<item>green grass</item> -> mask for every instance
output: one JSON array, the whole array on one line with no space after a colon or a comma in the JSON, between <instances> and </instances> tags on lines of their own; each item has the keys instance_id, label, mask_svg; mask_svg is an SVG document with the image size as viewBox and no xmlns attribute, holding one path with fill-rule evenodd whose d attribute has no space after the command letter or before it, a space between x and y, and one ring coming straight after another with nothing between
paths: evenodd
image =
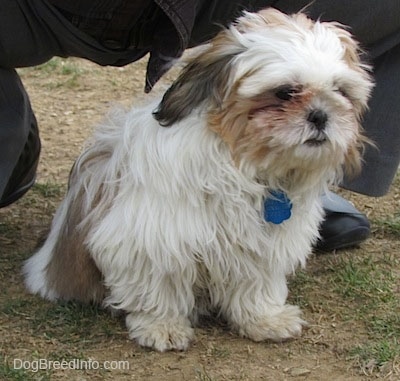
<instances>
[{"instance_id":1,"label":"green grass","mask_svg":"<svg viewBox=\"0 0 400 381\"><path fill-rule=\"evenodd\" d=\"M374 225L378 227L381 231L385 233L393 236L396 238L400 238L400 213L396 213L391 217L384 219L375 220L373 221Z\"/></svg>"},{"instance_id":2,"label":"green grass","mask_svg":"<svg viewBox=\"0 0 400 381\"><path fill-rule=\"evenodd\" d=\"M208 352L211 356L219 358L229 358L229 357L231 354L231 352L229 348L225 347L219 347L212 345L211 346L208 350Z\"/></svg>"},{"instance_id":3,"label":"green grass","mask_svg":"<svg viewBox=\"0 0 400 381\"><path fill-rule=\"evenodd\" d=\"M349 350L349 357L358 364L362 369L377 370L382 367L389 363L394 361L399 355L400 351L400 346L398 340L394 339L389 340L385 339L370 341L362 345L359 345Z\"/></svg>"},{"instance_id":4,"label":"green grass","mask_svg":"<svg viewBox=\"0 0 400 381\"><path fill-rule=\"evenodd\" d=\"M62 199L66 191L65 185L62 185L49 181L43 183L39 182L35 183L33 187L20 199L17 202L20 207L10 219L8 226L9 229L18 228L18 225L21 225L21 221L17 220L25 219L24 223L30 219L33 221L40 221L41 225L45 221L49 221L44 225L48 227L50 226L52 216ZM28 215L25 210L30 210Z\"/></svg>"},{"instance_id":5,"label":"green grass","mask_svg":"<svg viewBox=\"0 0 400 381\"><path fill-rule=\"evenodd\" d=\"M400 355L400 297L399 280L400 258L397 252L392 250L390 254L385 254L385 246L376 245L368 255L368 250L357 250L312 258L306 270L297 271L289 283L290 294L289 302L300 306L311 324L321 318L321 330L327 330L328 346L338 346L337 355L350 366L358 367L364 372L379 377L383 368L398 363ZM30 233L32 219L36 221L37 227L45 227L51 222L51 216L65 192L65 187L53 182L36 184L9 214L5 214L0 223L0 233L4 251L0 257L0 279L2 283L2 292L0 296L0 322L11 330L15 329L14 337L7 337L8 342L0 347L0 380L50 380L53 374L46 371L33 372L22 369L14 369L10 357L19 348L28 348L27 359L46 358L50 360L86 359L88 353L99 348L107 348L109 341L120 341L124 343L127 339L126 327L123 322L97 306L74 303L50 303L25 292L19 275L22 261L30 255L33 244L26 245L24 240ZM379 230L384 232L385 239L395 246L400 236L400 214L380 220ZM206 359L228 361L237 353L228 344L219 342L207 347ZM334 316L335 324L355 329L348 334L348 341L332 343L331 338L335 336L330 323ZM209 381L216 379L212 365L199 364L194 367L195 379ZM291 354L298 356L297 349L290 342L282 344L284 353L278 345L273 355L287 362ZM314 345L311 338L315 334L305 332L301 342L302 350L315 353L322 347ZM30 342L41 343L35 349L29 350ZM320 342L325 345L323 333ZM148 352L139 352L138 358ZM260 347L269 344L256 344ZM242 376L238 372L237 379Z\"/></svg>"},{"instance_id":6,"label":"green grass","mask_svg":"<svg viewBox=\"0 0 400 381\"><path fill-rule=\"evenodd\" d=\"M32 69L37 72L40 77L53 78L57 78L57 79L43 85L51 89L63 87L74 88L79 86L79 81L85 72L76 62L72 60L67 60L59 57L55 57L45 63L37 66Z\"/></svg>"},{"instance_id":7,"label":"green grass","mask_svg":"<svg viewBox=\"0 0 400 381\"><path fill-rule=\"evenodd\" d=\"M363 306L370 307L371 304L376 305L380 303L392 302L395 297L392 291L394 277L390 270L381 267L374 261L372 257L366 257L357 261L351 258L347 260L345 259L340 260L335 266L334 280L336 284L335 291L344 297L359 303L361 307Z\"/></svg>"},{"instance_id":8,"label":"green grass","mask_svg":"<svg viewBox=\"0 0 400 381\"><path fill-rule=\"evenodd\" d=\"M40 72L42 72L47 75L50 74L59 74L68 76L73 75L79 75L83 74L83 70L73 61L57 57L52 58L52 59L41 65L34 67L33 70Z\"/></svg>"},{"instance_id":9,"label":"green grass","mask_svg":"<svg viewBox=\"0 0 400 381\"><path fill-rule=\"evenodd\" d=\"M6 221L0 221L0 235L3 240L4 240L9 237L12 237L14 232L14 230L12 226Z\"/></svg>"},{"instance_id":10,"label":"green grass","mask_svg":"<svg viewBox=\"0 0 400 381\"><path fill-rule=\"evenodd\" d=\"M365 372L368 367L368 373L378 373L384 366L395 362L400 357L400 313L399 282L397 269L399 268L400 258L394 254L387 254L358 256L351 252L347 255L343 252L332 257L317 257L314 263L305 270L299 271L289 281L290 297L290 302L298 305L305 311L321 310L327 315L332 314L344 322L348 322L364 328L365 335L358 335L358 339L348 344L344 343L346 357Z\"/></svg>"},{"instance_id":11,"label":"green grass","mask_svg":"<svg viewBox=\"0 0 400 381\"><path fill-rule=\"evenodd\" d=\"M64 193L65 187L62 185L55 183L51 182L48 182L44 183L37 183L33 186L32 191L36 193L39 196L41 196L47 199L50 198L57 198L63 195Z\"/></svg>"},{"instance_id":12,"label":"green grass","mask_svg":"<svg viewBox=\"0 0 400 381\"><path fill-rule=\"evenodd\" d=\"M393 362L400 353L400 302L398 292L398 279L392 271L392 265L400 262L394 258L387 258L383 260L375 260L371 256L360 259L342 258L335 265L332 280L334 285L334 291L342 297L345 302L350 303L344 318L352 321L356 320L364 325L367 335L367 340L349 349L348 353L351 358L364 366L372 364L378 369L389 362Z\"/></svg>"},{"instance_id":13,"label":"green grass","mask_svg":"<svg viewBox=\"0 0 400 381\"><path fill-rule=\"evenodd\" d=\"M121 328L118 319L112 318L109 312L102 309L96 305L84 305L74 302L67 302L49 303L41 300L34 296L30 297L25 298L15 298L4 301L0 309L0 313L4 316L8 316L10 319L20 317L19 321L23 329L27 329L34 335L44 337L51 340L54 339L60 342L69 344L78 343L89 346L106 338L115 335Z\"/></svg>"},{"instance_id":14,"label":"green grass","mask_svg":"<svg viewBox=\"0 0 400 381\"><path fill-rule=\"evenodd\" d=\"M82 305L78 303L70 302L50 304L46 309L41 309L32 317L31 326L35 328L36 333L43 334L49 338L56 338L61 342L69 343L78 342L94 342L98 333L103 338L109 334L111 330L108 326L110 322L108 318L108 314L97 306L91 305Z\"/></svg>"},{"instance_id":15,"label":"green grass","mask_svg":"<svg viewBox=\"0 0 400 381\"><path fill-rule=\"evenodd\" d=\"M33 303L32 303L25 299L17 298L10 298L12 297L6 299L2 304L0 308L0 312L4 315L7 315L11 317L21 315L22 312L27 310L33 307Z\"/></svg>"},{"instance_id":16,"label":"green grass","mask_svg":"<svg viewBox=\"0 0 400 381\"><path fill-rule=\"evenodd\" d=\"M303 309L308 308L312 302L310 295L311 290L315 287L317 287L317 277L314 276L306 270L298 270L294 276L290 277L289 282L289 287L290 293L289 298L289 302L298 306Z\"/></svg>"},{"instance_id":17,"label":"green grass","mask_svg":"<svg viewBox=\"0 0 400 381\"><path fill-rule=\"evenodd\" d=\"M26 369L17 367L18 368L14 368L13 359L9 359L5 358L0 354L0 380L9 381L50 381L50 372L46 371L39 370L34 372Z\"/></svg>"}]
</instances>

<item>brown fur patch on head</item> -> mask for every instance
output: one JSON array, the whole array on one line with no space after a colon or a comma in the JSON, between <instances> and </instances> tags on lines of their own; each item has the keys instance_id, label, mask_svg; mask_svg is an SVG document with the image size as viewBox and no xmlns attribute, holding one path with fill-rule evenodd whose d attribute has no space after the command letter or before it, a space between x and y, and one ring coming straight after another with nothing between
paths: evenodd
<instances>
[{"instance_id":1,"label":"brown fur patch on head","mask_svg":"<svg viewBox=\"0 0 400 381\"><path fill-rule=\"evenodd\" d=\"M240 32L247 32L251 30L264 29L267 27L283 27L289 29L297 29L300 27L303 29L311 29L314 24L314 22L303 13L299 13L288 15L273 8L265 8L256 13L245 13L245 15L237 20L236 27Z\"/></svg>"},{"instance_id":2,"label":"brown fur patch on head","mask_svg":"<svg viewBox=\"0 0 400 381\"><path fill-rule=\"evenodd\" d=\"M162 126L170 126L188 116L197 107L206 102L212 107L217 107L222 104L224 95L229 91L228 89L231 83L230 72L231 60L244 49L233 39L230 34L223 31L213 39L207 50L192 58L176 80L164 95L162 100L153 114L155 118Z\"/></svg>"},{"instance_id":3,"label":"brown fur patch on head","mask_svg":"<svg viewBox=\"0 0 400 381\"><path fill-rule=\"evenodd\" d=\"M267 25L270 27L278 27L291 28L295 30L300 28L304 30L312 30L316 23L304 13L301 12L290 15L285 14L273 8L268 8L260 11L252 17L244 17L239 19L238 26L244 30L254 29L260 27L265 27ZM345 50L344 56L347 64L352 68L358 71L365 71L366 67L369 71L369 66L361 63L360 57L363 53L357 41L351 33L348 27L338 22L332 21L334 22L322 22L323 26L334 32L338 37Z\"/></svg>"},{"instance_id":4,"label":"brown fur patch on head","mask_svg":"<svg viewBox=\"0 0 400 381\"><path fill-rule=\"evenodd\" d=\"M272 8L268 8L257 13L245 13L233 26L219 33L207 48L191 60L177 80L167 92L155 113L155 117L162 125L169 126L191 114L196 107L201 106L201 112L207 119L209 128L221 137L229 148L236 163L240 163L244 158L258 165L273 151L275 156L283 154L287 148L293 151L295 146L301 146L301 136L309 136L311 127L307 125L307 114L314 107L318 107L318 97L324 92L340 93L352 103L352 109L344 107L336 110L336 116L345 111L348 123L347 132L354 126L354 142L347 136L349 147L347 153L343 153L344 146L338 147L343 143L331 142L332 153L337 154L337 161L341 162L345 154L347 172L356 172L360 165L360 150L367 140L362 135L362 129L358 126L362 114L365 110L371 86L368 67L361 62L359 46L346 29L337 23L327 23L315 22L303 14L286 15ZM265 61L255 59L263 54L257 39L263 41L273 34L268 30L275 27L283 30L282 37L299 38L300 43L309 40L304 37L314 33L320 38L315 46L323 51L327 47L323 44L324 28L334 32L342 45L336 44L338 40L328 33L334 43L338 61L344 62L359 75L353 82L349 75L343 79L344 87L339 78L332 77L332 82L316 83L313 88L313 80L309 78L302 81L302 76L295 73L294 77L282 78L276 75L280 57L285 65L284 52L278 50L275 56L273 51L275 41L265 44ZM276 95L276 85L287 85L286 81L293 84L295 93L288 102L282 102ZM319 101L328 108L327 104L332 103L331 112L335 105L334 96L327 95ZM318 164L305 152L304 170L308 170L306 164L312 167ZM268 70L269 57L272 57L272 72L270 78ZM324 151L326 165L329 166L329 153ZM320 160L323 155L321 150L316 153ZM343 59L339 56L343 46ZM293 157L293 168L297 166ZM338 105L347 103L339 100ZM261 83L258 88L258 78ZM262 94L254 95L258 91Z\"/></svg>"},{"instance_id":5,"label":"brown fur patch on head","mask_svg":"<svg viewBox=\"0 0 400 381\"><path fill-rule=\"evenodd\" d=\"M299 87L293 89L290 101L284 101L277 98L276 93L279 89L272 89L249 99L241 98L236 94L232 93L226 102L227 106L223 109L209 114L208 124L210 129L217 133L229 146L235 162L239 162L241 158L244 154L247 159L256 163L260 163L274 147L272 141L275 134L288 134L288 129L292 128L291 120L304 117L306 106L314 94L310 91L304 91Z\"/></svg>"}]
</instances>

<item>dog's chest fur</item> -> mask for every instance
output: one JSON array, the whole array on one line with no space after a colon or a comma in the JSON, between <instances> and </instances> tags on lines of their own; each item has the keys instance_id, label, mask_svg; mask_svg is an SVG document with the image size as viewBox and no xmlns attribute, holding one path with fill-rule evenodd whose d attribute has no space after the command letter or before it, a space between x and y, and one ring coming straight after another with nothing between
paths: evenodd
<instances>
[{"instance_id":1,"label":"dog's chest fur","mask_svg":"<svg viewBox=\"0 0 400 381\"><path fill-rule=\"evenodd\" d=\"M290 194L293 204L292 217L278 226L264 221L262 210L267 189L266 184L257 183L255 169L249 165L238 168L233 161L227 147L215 133L207 129L204 121L196 116L187 118L184 125L177 125L168 129L161 127L152 119L150 108L126 115L126 120L120 120L104 127L106 131L100 132L102 146L95 140L92 149L104 151L99 156L104 158L104 162L84 163L86 159L92 157L89 153L81 158L81 168L86 170L80 176L90 190L100 189L102 183L115 188L102 196L102 201L90 211L85 223L91 225L87 242L93 256L100 269L104 266L108 268L106 283L113 283L121 277L129 280L131 268L145 269L148 261L154 262L164 274L186 274L198 290L212 288L217 292L211 299L213 304L221 303L223 292L227 287L234 287L237 281L254 277L262 266L269 269L276 264L286 272L293 271L298 264L303 264L310 250L310 242L315 240L322 215L317 196L308 192ZM103 168L102 174L95 170L97 165ZM104 141L105 136L109 137L109 147ZM113 270L110 275L110 259ZM109 259L109 252L115 254Z\"/></svg>"}]
</instances>

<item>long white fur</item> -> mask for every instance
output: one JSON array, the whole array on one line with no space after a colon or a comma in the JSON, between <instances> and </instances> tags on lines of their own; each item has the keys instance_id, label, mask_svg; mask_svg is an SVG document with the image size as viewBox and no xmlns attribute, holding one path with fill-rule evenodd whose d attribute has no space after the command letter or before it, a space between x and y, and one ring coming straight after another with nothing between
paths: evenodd
<instances>
[{"instance_id":1,"label":"long white fur","mask_svg":"<svg viewBox=\"0 0 400 381\"><path fill-rule=\"evenodd\" d=\"M170 127L161 127L152 115L160 99L151 104L128 111L115 110L98 129L75 165L75 174L66 198L56 216L47 243L25 264L26 284L30 291L52 300L57 299L57 293L48 287L47 268L68 208L80 190L84 189L83 213L85 218L76 229L88 229L85 244L101 273L108 293L104 304L127 312L126 322L131 336L140 344L161 350L186 349L194 335L190 324L195 322L199 313L214 310L222 314L239 333L256 341L268 339L280 340L299 335L303 324L298 307L285 304L287 296L286 275L305 263L318 236L318 227L323 217L319 195L341 175L340 165L343 161L347 144L354 139L352 133L331 131L331 138L343 153L330 162L317 147L313 152L322 162L297 185L292 184L285 189L293 205L291 218L278 225L266 222L263 217L263 200L276 184L280 184L279 167L269 170L267 157L262 170L249 161L234 162L229 146L207 126L207 104L196 107L187 117ZM262 36L253 31L251 35L243 35L233 28L231 39L237 39L240 46L248 44L253 48L260 42L259 56L265 53L265 42L269 33ZM262 76L273 77L266 64L265 73L249 79L241 88L242 96L260 92L260 85L270 89L271 83L263 84ZM252 66L260 67L260 63L251 63L258 55L248 58L238 55L234 77L238 78ZM315 162L305 148L298 148L297 155L312 167ZM280 40L272 35L269 44L278 44ZM260 183L260 173L268 175ZM326 30L322 28L320 43ZM297 160L295 154L287 160ZM280 72L277 82L283 80ZM293 71L281 66L281 70ZM271 162L276 166L276 157Z\"/></svg>"},{"instance_id":2,"label":"long white fur","mask_svg":"<svg viewBox=\"0 0 400 381\"><path fill-rule=\"evenodd\" d=\"M152 104L144 108L119 115L97 130L90 148L82 155L81 160L94 151L112 151L112 156L80 173L80 183L74 184L70 191L82 187L86 188L87 206L91 204L101 186L106 184L113 198L102 202L111 206L106 214L97 215L96 210L89 211L85 223L93 226L87 238L87 244L97 265L104 275L104 283L112 291L105 304L128 311L132 316L143 311L151 311L158 319L175 321L180 316L191 316L195 306L194 285L209 290L212 304L219 307L234 322L253 321L254 308L274 316L274 309L283 313L287 293L285 275L293 271L299 264L304 265L310 250L310 243L315 240L322 215L317 190L288 195L294 202L292 218L281 225L265 223L261 213L266 188L255 181L253 171L239 171L232 162L229 151L216 134L207 129L202 118L194 115L172 128L163 128L150 116L156 105ZM47 289L45 271L57 234L51 234L45 245L26 265L27 285L31 292L39 292L44 298L54 299L54 291ZM280 328L287 336L300 329L301 320L297 311L291 328ZM206 279L198 274L200 261L208 273ZM131 333L135 338L136 323L132 322ZM61 221L56 217L53 233Z\"/></svg>"}]
</instances>

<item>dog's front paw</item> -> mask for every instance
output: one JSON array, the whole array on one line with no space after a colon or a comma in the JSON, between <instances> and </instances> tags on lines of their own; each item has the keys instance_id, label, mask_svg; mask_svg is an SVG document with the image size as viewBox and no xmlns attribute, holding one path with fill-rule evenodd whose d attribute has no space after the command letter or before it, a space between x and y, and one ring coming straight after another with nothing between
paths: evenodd
<instances>
[{"instance_id":1,"label":"dog's front paw","mask_svg":"<svg viewBox=\"0 0 400 381\"><path fill-rule=\"evenodd\" d=\"M155 320L151 317L146 318L146 314L129 314L126 319L126 323L130 333L130 338L136 340L137 343L142 346L149 347L162 352L170 350L177 350L182 351L187 350L191 341L194 337L194 331L190 324L189 320L183 317L180 317L174 320Z\"/></svg>"},{"instance_id":2,"label":"dog's front paw","mask_svg":"<svg viewBox=\"0 0 400 381\"><path fill-rule=\"evenodd\" d=\"M241 324L239 324L239 331L240 335L247 337L255 341L271 340L276 341L280 341L300 336L302 331L302 327L308 324L300 317L301 313L300 307L289 305L283 305L285 306L273 308L276 310L273 314L267 314L257 317Z\"/></svg>"}]
</instances>

